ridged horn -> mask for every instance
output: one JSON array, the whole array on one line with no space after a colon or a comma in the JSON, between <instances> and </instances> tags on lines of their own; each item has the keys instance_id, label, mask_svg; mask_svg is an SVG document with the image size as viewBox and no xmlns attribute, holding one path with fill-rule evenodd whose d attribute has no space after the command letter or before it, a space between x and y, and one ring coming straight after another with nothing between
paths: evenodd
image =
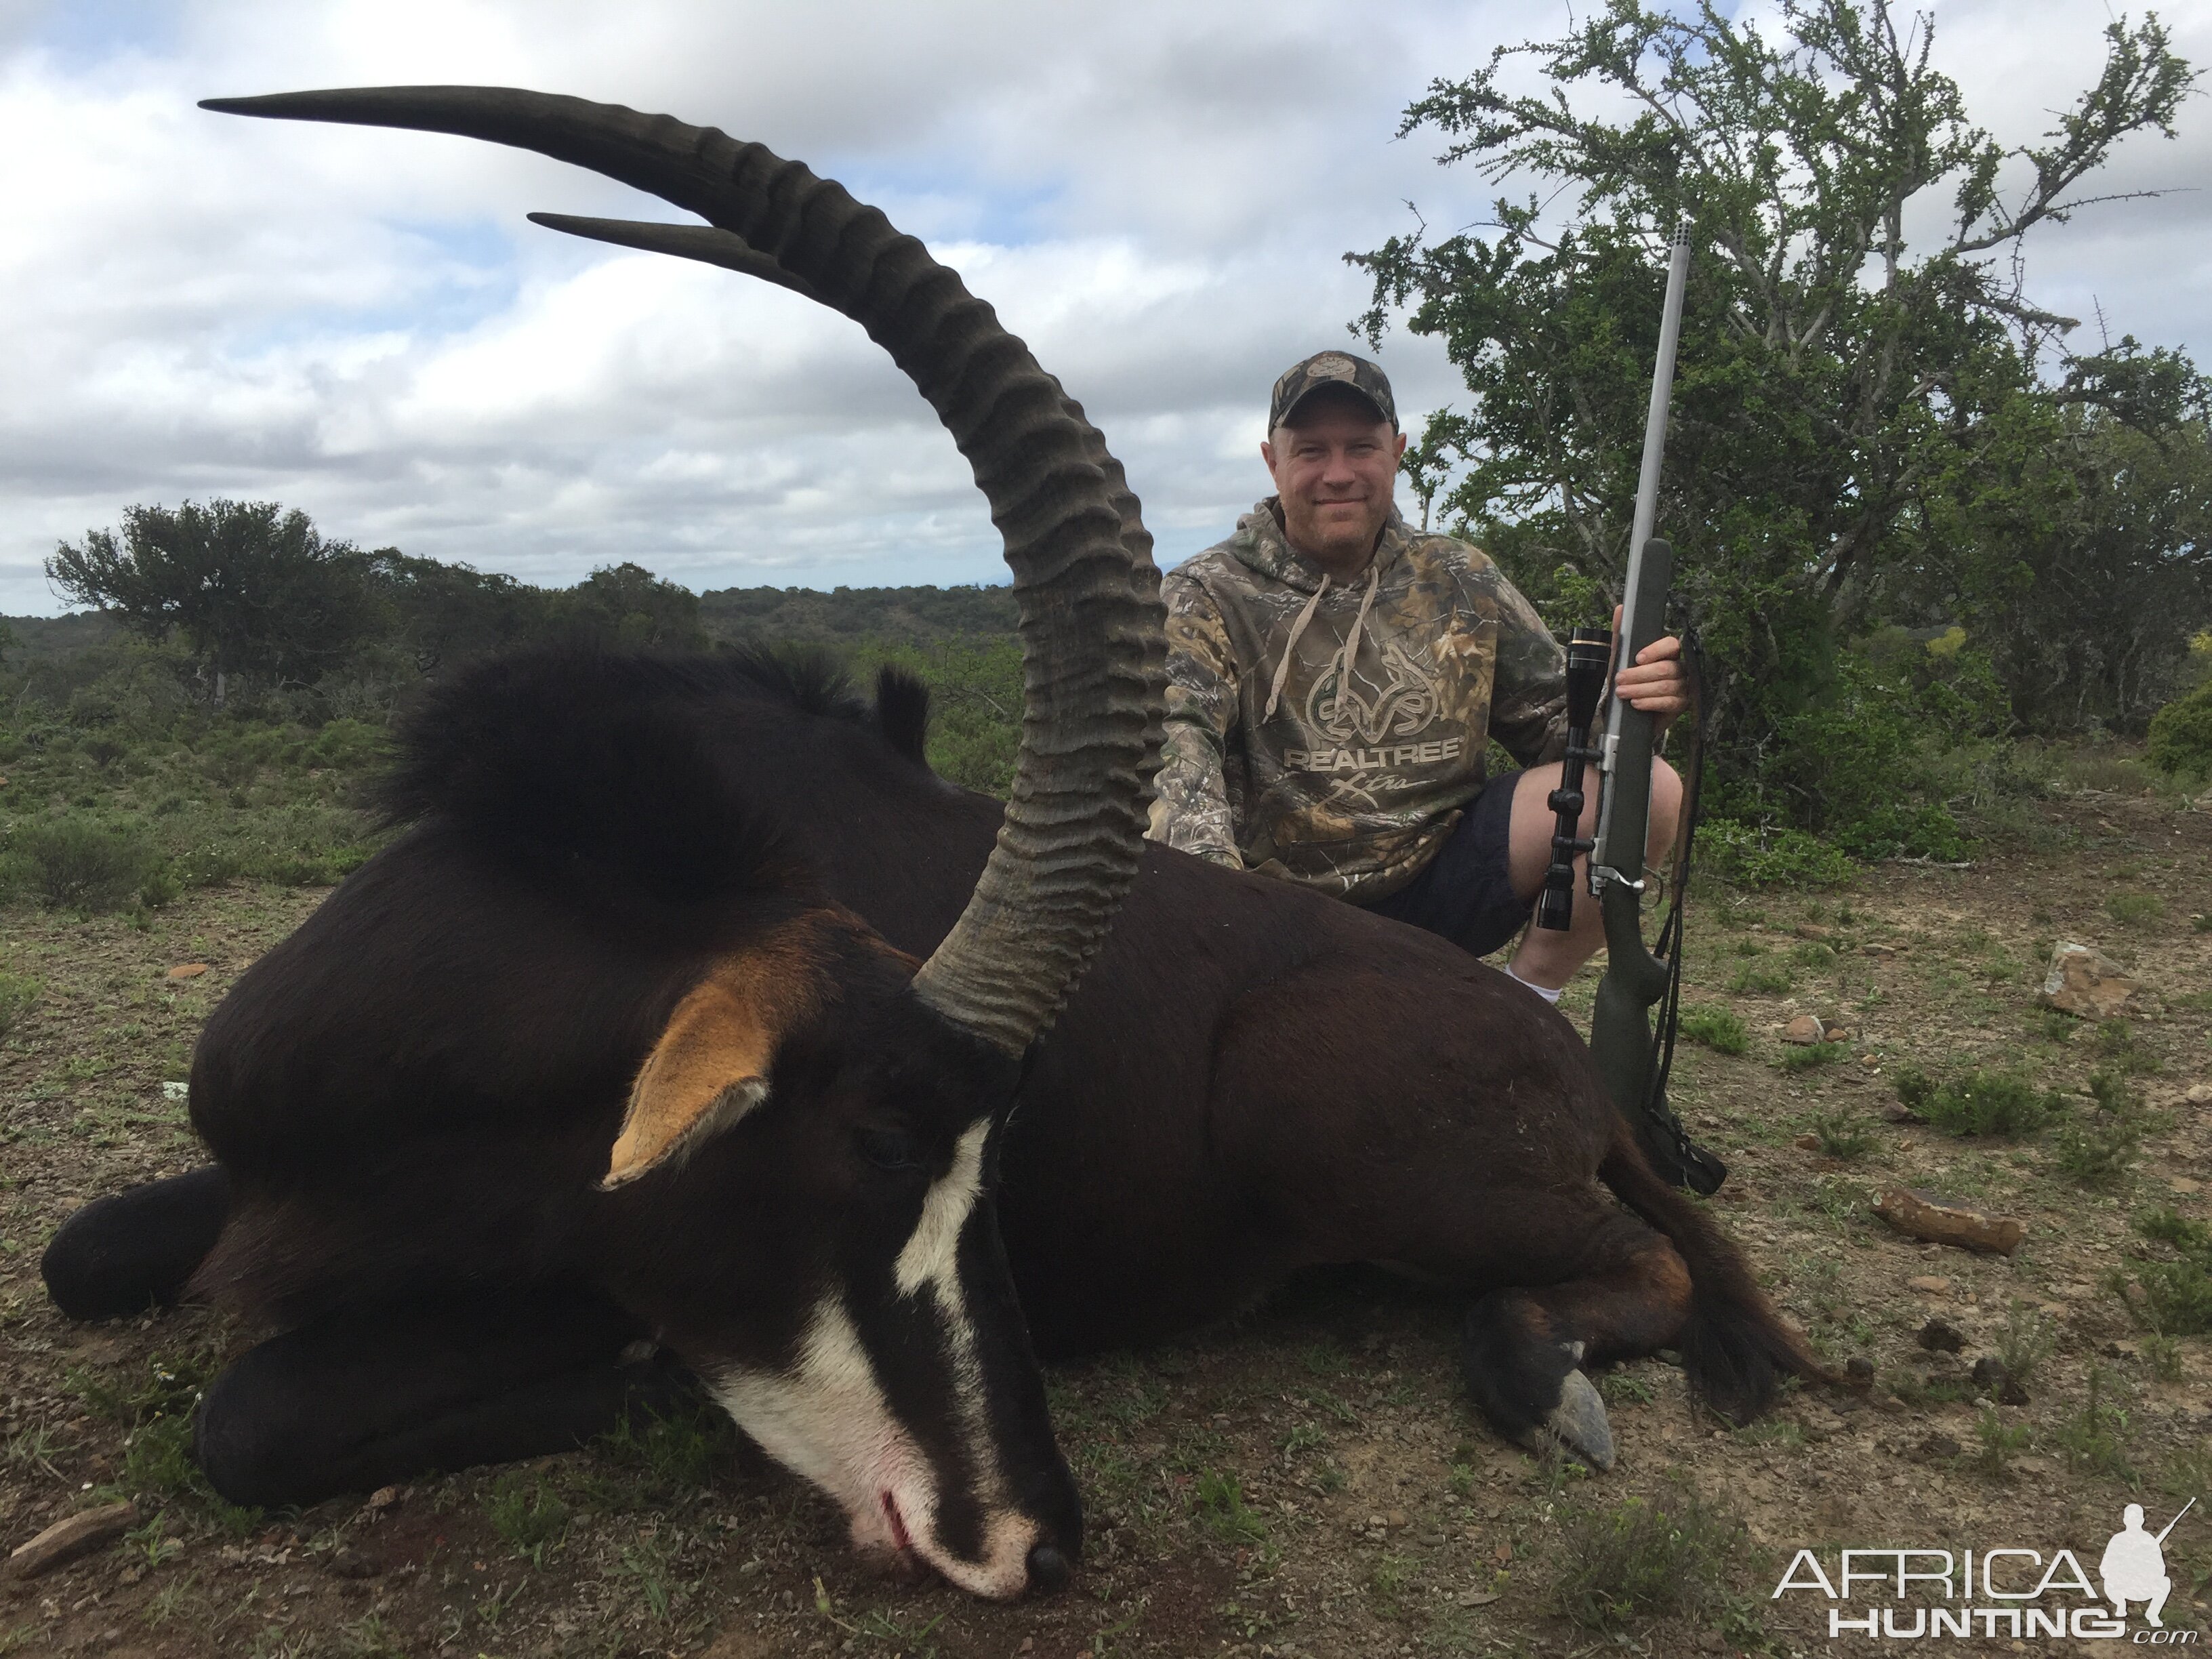
<instances>
[{"instance_id":1,"label":"ridged horn","mask_svg":"<svg viewBox=\"0 0 2212 1659\"><path fill-rule=\"evenodd\" d=\"M988 501L1012 575L1024 651L1025 702L1018 775L997 843L963 914L915 977L915 994L946 1019L1016 1056L1048 1025L1102 940L1139 859L1164 676L1158 582L1133 500L1102 441L1024 345L920 243L836 185L754 143L623 107L514 88L426 87L349 89L205 100L201 107L228 113L447 132L527 149L627 183L708 221L769 260L791 286L855 319L912 380L946 425Z\"/></svg>"}]
</instances>

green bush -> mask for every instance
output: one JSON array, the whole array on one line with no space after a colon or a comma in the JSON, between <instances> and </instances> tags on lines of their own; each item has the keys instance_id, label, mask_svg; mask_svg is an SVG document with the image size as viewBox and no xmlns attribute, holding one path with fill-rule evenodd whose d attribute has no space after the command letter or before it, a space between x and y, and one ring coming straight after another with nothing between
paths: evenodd
<instances>
[{"instance_id":1,"label":"green bush","mask_svg":"<svg viewBox=\"0 0 2212 1659\"><path fill-rule=\"evenodd\" d=\"M1747 1051L1749 1037L1742 1018L1732 1011L1709 1004L1685 1009L1680 1018L1678 1029L1681 1036L1724 1054L1741 1055Z\"/></svg>"},{"instance_id":2,"label":"green bush","mask_svg":"<svg viewBox=\"0 0 2212 1659\"><path fill-rule=\"evenodd\" d=\"M1876 1137L1868 1126L1843 1111L1821 1114L1814 1119L1813 1130L1823 1154L1849 1162L1863 1157L1876 1145Z\"/></svg>"},{"instance_id":3,"label":"green bush","mask_svg":"<svg viewBox=\"0 0 2212 1659\"><path fill-rule=\"evenodd\" d=\"M2131 1172L2140 1153L2145 1129L2140 1098L2118 1073L2099 1070L2090 1079L2089 1088L2097 1103L2097 1111L2088 1121L2070 1123L2060 1129L2054 1156L2059 1169L2082 1186L2105 1190L2121 1185Z\"/></svg>"},{"instance_id":4,"label":"green bush","mask_svg":"<svg viewBox=\"0 0 2212 1659\"><path fill-rule=\"evenodd\" d=\"M2106 902L2108 913L2117 923L2125 926L2136 926L2159 920L2164 914L2164 902L2158 895L2148 893L2130 892L2111 895Z\"/></svg>"},{"instance_id":5,"label":"green bush","mask_svg":"<svg viewBox=\"0 0 2212 1659\"><path fill-rule=\"evenodd\" d=\"M1832 888L1847 884L1854 872L1850 857L1838 848L1799 829L1763 827L1727 819L1711 819L1699 826L1698 846L1705 866L1723 881L1753 888Z\"/></svg>"},{"instance_id":6,"label":"green bush","mask_svg":"<svg viewBox=\"0 0 2212 1659\"><path fill-rule=\"evenodd\" d=\"M1795 981L1787 967L1753 960L1741 966L1729 982L1730 990L1738 994L1781 995L1788 994Z\"/></svg>"},{"instance_id":7,"label":"green bush","mask_svg":"<svg viewBox=\"0 0 2212 1659\"><path fill-rule=\"evenodd\" d=\"M520 1471L511 1471L498 1477L487 1505L488 1516L496 1534L520 1553L542 1566L544 1550L567 1530L571 1514L569 1507L543 1479Z\"/></svg>"},{"instance_id":8,"label":"green bush","mask_svg":"<svg viewBox=\"0 0 2212 1659\"><path fill-rule=\"evenodd\" d=\"M40 981L32 976L0 970L0 1038L4 1038L37 999L42 988Z\"/></svg>"},{"instance_id":9,"label":"green bush","mask_svg":"<svg viewBox=\"0 0 2212 1659\"><path fill-rule=\"evenodd\" d=\"M1946 1133L1960 1136L2018 1137L2039 1131L2062 1108L2057 1094L2037 1090L2029 1081L2014 1074L1978 1068L1961 1077L1937 1082L1917 1066L1900 1069L1893 1083L1899 1100L1918 1117Z\"/></svg>"},{"instance_id":10,"label":"green bush","mask_svg":"<svg viewBox=\"0 0 2212 1659\"><path fill-rule=\"evenodd\" d=\"M47 907L91 912L112 911L126 907L160 872L160 857L139 832L101 827L73 816L20 826L11 841L10 852L27 872L28 886Z\"/></svg>"},{"instance_id":11,"label":"green bush","mask_svg":"<svg viewBox=\"0 0 2212 1659\"><path fill-rule=\"evenodd\" d=\"M1748 1542L1741 1522L1711 1505L1684 1485L1652 1499L1632 1497L1611 1508L1573 1515L1559 1528L1557 1597L1560 1612L1578 1626L1603 1632L1622 1632L1638 1620L1683 1615L1737 1624L1747 1618L1747 1609L1731 1596L1729 1587L1742 1575Z\"/></svg>"},{"instance_id":12,"label":"green bush","mask_svg":"<svg viewBox=\"0 0 2212 1659\"><path fill-rule=\"evenodd\" d=\"M2146 758L2161 771L2179 776L2199 778L2212 775L2212 679L2208 679L2192 691L2159 711L2149 722Z\"/></svg>"},{"instance_id":13,"label":"green bush","mask_svg":"<svg viewBox=\"0 0 2212 1659\"><path fill-rule=\"evenodd\" d=\"M1838 1058L1844 1044L1820 1042L1807 1045L1785 1044L1778 1061L1779 1067L1786 1073L1794 1074L1832 1064Z\"/></svg>"},{"instance_id":14,"label":"green bush","mask_svg":"<svg viewBox=\"0 0 2212 1659\"><path fill-rule=\"evenodd\" d=\"M2145 1238L2169 1245L2176 1251L2176 1261L2143 1261L2134 1264L2136 1285L2141 1288L2141 1311L2150 1327L2163 1335L2176 1336L2212 1333L2212 1224L2184 1218L2172 1209L2160 1209L2137 1218L2136 1229Z\"/></svg>"}]
</instances>

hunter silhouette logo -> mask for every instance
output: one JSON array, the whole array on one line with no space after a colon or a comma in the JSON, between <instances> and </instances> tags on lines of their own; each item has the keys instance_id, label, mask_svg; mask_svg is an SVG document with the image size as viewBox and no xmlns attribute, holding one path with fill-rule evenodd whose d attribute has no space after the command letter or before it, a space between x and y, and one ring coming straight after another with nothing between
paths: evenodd
<instances>
[{"instance_id":1,"label":"hunter silhouette logo","mask_svg":"<svg viewBox=\"0 0 2212 1659\"><path fill-rule=\"evenodd\" d=\"M2144 1511L2141 1504L2129 1504L2124 1511L2124 1529L2112 1536L2100 1561L2100 1572L2106 1596L2120 1618L2125 1619L2130 1601L2146 1601L2142 1618L2153 1627L2163 1627L2161 1613L2172 1586L2165 1569L2162 1551L2163 1540L2196 1501L2193 1497L2155 1537L2143 1530Z\"/></svg>"},{"instance_id":2,"label":"hunter silhouette logo","mask_svg":"<svg viewBox=\"0 0 2212 1659\"><path fill-rule=\"evenodd\" d=\"M2075 1552L2008 1546L1958 1551L1938 1547L1844 1549L1832 1577L1814 1550L1798 1549L1769 1599L1808 1591L1840 1604L1828 1609L1828 1634L1907 1640L1953 1637L1992 1640L2070 1637L2077 1640L2127 1637L2137 1646L2193 1646L2201 1640L2199 1630L2167 1628L2161 1617L2172 1586L2163 1558L2163 1542L2197 1501L2192 1497L2155 1535L2147 1531L2142 1505L2126 1505L2121 1530L2111 1535L2096 1568L2102 1595ZM2128 1608L2141 1603L2143 1627L2129 1632Z\"/></svg>"},{"instance_id":3,"label":"hunter silhouette logo","mask_svg":"<svg viewBox=\"0 0 2212 1659\"><path fill-rule=\"evenodd\" d=\"M1372 744L1414 736L1435 720L1440 701L1434 677L1395 641L1381 641L1379 670L1372 673L1347 660L1342 652L1313 685L1305 712L1308 725L1341 744Z\"/></svg>"}]
</instances>

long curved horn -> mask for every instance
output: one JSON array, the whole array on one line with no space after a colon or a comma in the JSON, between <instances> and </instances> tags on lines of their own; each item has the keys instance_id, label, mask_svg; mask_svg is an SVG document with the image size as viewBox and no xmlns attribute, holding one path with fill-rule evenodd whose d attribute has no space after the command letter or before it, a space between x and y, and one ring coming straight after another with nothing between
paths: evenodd
<instances>
[{"instance_id":1,"label":"long curved horn","mask_svg":"<svg viewBox=\"0 0 2212 1659\"><path fill-rule=\"evenodd\" d=\"M222 112L440 131L505 143L581 166L649 192L738 236L809 294L859 322L910 377L945 423L988 499L1012 569L1024 648L1025 703L1019 763L1000 836L963 915L915 977L915 993L942 1016L1009 1054L1018 1055L1049 1023L1098 945L1138 865L1149 790L1148 735L1158 731L1164 657L1157 572L1132 551L1101 455L1103 441L1068 410L1060 386L953 272L841 187L753 143L625 108L514 88L429 87L350 89L205 100L201 106Z\"/></svg>"}]
</instances>

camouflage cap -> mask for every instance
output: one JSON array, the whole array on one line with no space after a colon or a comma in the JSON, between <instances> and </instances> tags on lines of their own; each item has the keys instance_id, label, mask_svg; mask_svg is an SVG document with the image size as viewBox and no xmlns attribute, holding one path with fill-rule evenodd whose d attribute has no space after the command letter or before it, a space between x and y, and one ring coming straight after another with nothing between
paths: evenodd
<instances>
[{"instance_id":1,"label":"camouflage cap","mask_svg":"<svg viewBox=\"0 0 2212 1659\"><path fill-rule=\"evenodd\" d=\"M1285 422L1309 395L1324 387L1339 386L1352 392L1370 403L1395 431L1399 428L1394 398L1388 379L1377 364L1340 351L1330 350L1315 354L1287 370L1275 383L1271 399L1268 424L1270 433Z\"/></svg>"}]
</instances>

